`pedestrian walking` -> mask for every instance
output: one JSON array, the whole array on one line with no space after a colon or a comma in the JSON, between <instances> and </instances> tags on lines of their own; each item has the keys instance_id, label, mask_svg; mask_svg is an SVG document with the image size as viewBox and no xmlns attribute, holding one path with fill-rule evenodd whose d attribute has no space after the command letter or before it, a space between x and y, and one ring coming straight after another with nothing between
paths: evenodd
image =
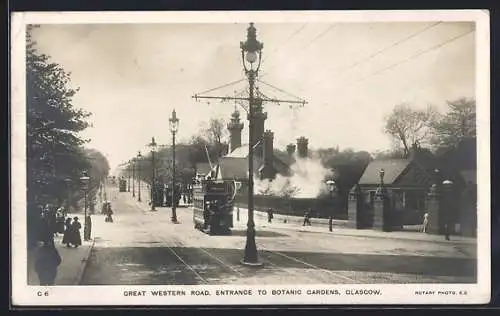
<instances>
[{"instance_id":1,"label":"pedestrian walking","mask_svg":"<svg viewBox=\"0 0 500 316\"><path fill-rule=\"evenodd\" d=\"M184 193L183 196L183 202L186 206L187 202L186 193Z\"/></svg>"},{"instance_id":2,"label":"pedestrian walking","mask_svg":"<svg viewBox=\"0 0 500 316\"><path fill-rule=\"evenodd\" d=\"M268 218L268 223L272 223L273 215L273 210L272 208L268 208L267 212Z\"/></svg>"},{"instance_id":3,"label":"pedestrian walking","mask_svg":"<svg viewBox=\"0 0 500 316\"><path fill-rule=\"evenodd\" d=\"M310 217L310 211L311 213L310 209L307 209L305 212L304 217L303 226L311 226Z\"/></svg>"},{"instance_id":4,"label":"pedestrian walking","mask_svg":"<svg viewBox=\"0 0 500 316\"><path fill-rule=\"evenodd\" d=\"M64 234L65 230L65 218L63 214L62 209L60 208L57 213L57 230L56 228L57 233Z\"/></svg>"},{"instance_id":5,"label":"pedestrian walking","mask_svg":"<svg viewBox=\"0 0 500 316\"><path fill-rule=\"evenodd\" d=\"M43 242L43 244L38 250L35 263L35 270L38 276L39 280L41 286L50 286L55 284L55 280L57 275L57 270L62 261L62 260L53 242Z\"/></svg>"},{"instance_id":6,"label":"pedestrian walking","mask_svg":"<svg viewBox=\"0 0 500 316\"><path fill-rule=\"evenodd\" d=\"M107 204L107 208L105 222L113 222L113 217L112 219L113 212L111 207L111 203L109 203Z\"/></svg>"},{"instance_id":7,"label":"pedestrian walking","mask_svg":"<svg viewBox=\"0 0 500 316\"><path fill-rule=\"evenodd\" d=\"M48 214L46 210L47 209L43 209L41 214L40 215L39 220L40 226L39 231L39 235L38 240L44 242L48 242L52 240L54 236L51 230Z\"/></svg>"},{"instance_id":8,"label":"pedestrian walking","mask_svg":"<svg viewBox=\"0 0 500 316\"><path fill-rule=\"evenodd\" d=\"M67 218L64 224L65 224L65 228L62 243L67 245L65 246L67 247L71 247L70 243L71 245L72 223L71 224L72 219L71 218Z\"/></svg>"},{"instance_id":9,"label":"pedestrian walking","mask_svg":"<svg viewBox=\"0 0 500 316\"><path fill-rule=\"evenodd\" d=\"M74 217L73 219L73 223L71 225L71 235L70 233L71 238L70 241L74 248L75 247L76 248L83 244L82 243L80 231L81 227L82 227L78 217Z\"/></svg>"},{"instance_id":10,"label":"pedestrian walking","mask_svg":"<svg viewBox=\"0 0 500 316\"><path fill-rule=\"evenodd\" d=\"M86 241L90 241L91 239L91 234L92 224L91 217L92 216L88 215L87 216L84 223L85 226L84 231L84 240Z\"/></svg>"},{"instance_id":11,"label":"pedestrian walking","mask_svg":"<svg viewBox=\"0 0 500 316\"><path fill-rule=\"evenodd\" d=\"M427 213L425 213L423 217L422 232L424 233L428 233L429 227L430 227L429 218L429 214Z\"/></svg>"}]
</instances>

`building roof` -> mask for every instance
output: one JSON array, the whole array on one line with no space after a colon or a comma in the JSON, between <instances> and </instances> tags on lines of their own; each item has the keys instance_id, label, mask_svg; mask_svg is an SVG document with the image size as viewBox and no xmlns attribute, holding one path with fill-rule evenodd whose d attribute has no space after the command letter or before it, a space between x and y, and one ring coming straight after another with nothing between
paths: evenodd
<instances>
[{"instance_id":1,"label":"building roof","mask_svg":"<svg viewBox=\"0 0 500 316\"><path fill-rule=\"evenodd\" d=\"M219 173L218 178L229 179L235 178L236 179L248 179L248 145L246 144L237 148L227 155L219 159ZM286 174L289 172L290 168L289 162L281 160L281 155L276 154L277 150L276 149L273 161L273 166L277 173ZM263 161L262 157L254 155L254 172L256 176L263 165Z\"/></svg>"},{"instance_id":2,"label":"building roof","mask_svg":"<svg viewBox=\"0 0 500 316\"><path fill-rule=\"evenodd\" d=\"M384 184L393 184L397 179L406 169L410 163L412 159L379 159L373 161L369 163L359 181L359 185L371 185L380 183L380 178L379 171L384 168Z\"/></svg>"},{"instance_id":3,"label":"building roof","mask_svg":"<svg viewBox=\"0 0 500 316\"><path fill-rule=\"evenodd\" d=\"M232 152L225 156L226 157L242 158L246 158L248 155L249 148L248 144L244 144L239 147L235 148Z\"/></svg>"},{"instance_id":4,"label":"building roof","mask_svg":"<svg viewBox=\"0 0 500 316\"><path fill-rule=\"evenodd\" d=\"M243 158L235 157L221 157L218 162L219 168L219 173L217 177L219 179L237 179L235 180L244 179L248 179L248 161L247 157Z\"/></svg>"}]
</instances>

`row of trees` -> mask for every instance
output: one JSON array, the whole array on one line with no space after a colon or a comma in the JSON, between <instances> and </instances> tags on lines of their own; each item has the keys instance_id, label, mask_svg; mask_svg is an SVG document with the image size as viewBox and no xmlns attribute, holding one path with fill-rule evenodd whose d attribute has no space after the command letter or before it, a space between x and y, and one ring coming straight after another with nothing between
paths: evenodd
<instances>
[{"instance_id":1,"label":"row of trees","mask_svg":"<svg viewBox=\"0 0 500 316\"><path fill-rule=\"evenodd\" d=\"M176 143L176 179L185 184L190 183L196 172L196 165L199 163L216 162L218 158L227 154L228 150L228 143L224 141L226 134L225 121L222 119L214 118L206 122L200 123L200 132L189 139L189 141ZM160 146L155 154L155 178L164 183L170 183L172 179L172 163L173 155L172 146ZM139 175L142 180L150 183L152 178L152 160L151 153L145 153L143 157L140 161L135 160L135 166L136 170L141 170ZM128 174L133 168L131 163L127 163L122 170L121 176L128 177Z\"/></svg>"},{"instance_id":2,"label":"row of trees","mask_svg":"<svg viewBox=\"0 0 500 316\"><path fill-rule=\"evenodd\" d=\"M449 110L441 115L433 106L423 110L416 109L408 104L397 105L385 120L385 132L396 141L396 146L390 150L371 153L367 151L348 149L341 151L336 147L318 149L313 153L323 165L334 172L340 196L347 196L350 189L359 179L367 165L374 159L385 158L407 158L413 144L421 144L421 150L434 153L437 158L457 149L462 141L475 138L476 132L475 123L476 113L475 101L471 99L461 98L447 103ZM189 142L178 144L176 148L176 178L187 183L194 177L196 163L207 162L207 151L211 161L215 161L228 152L228 144L223 141L226 136L225 122L221 119L212 119L208 122L202 123L199 134L192 137ZM156 162L157 177L165 182L171 182L172 154L171 146L159 149ZM140 163L141 170L152 170L150 153ZM291 198L297 190L289 185L284 187L284 197ZM151 178L151 172L145 171L141 174L143 179L149 182Z\"/></svg>"},{"instance_id":3,"label":"row of trees","mask_svg":"<svg viewBox=\"0 0 500 316\"><path fill-rule=\"evenodd\" d=\"M429 106L423 110L413 108L411 105L406 103L395 106L391 113L385 118L385 132L392 137L403 156L408 156L411 146L416 143L428 148L438 154L457 148L463 140L476 138L476 104L474 99L462 98L456 100L447 102L448 109L446 113L442 114L438 112L434 106Z\"/></svg>"},{"instance_id":4,"label":"row of trees","mask_svg":"<svg viewBox=\"0 0 500 316\"><path fill-rule=\"evenodd\" d=\"M75 207L83 194L82 184L79 180L85 170L91 179L88 189L91 196L96 192L100 182L108 175L109 167L107 159L98 151L82 147L88 142L78 134L90 126L87 120L91 114L73 106L72 101L78 90L71 87L71 76L58 64L51 61L49 56L39 52L32 37L34 29L38 27L30 24L27 28L26 72L27 136L27 149L26 153L27 171L28 232L28 241L32 243L37 240L34 234L37 228L35 219L38 215L38 206L49 204L60 206L66 202L71 193Z\"/></svg>"}]
</instances>

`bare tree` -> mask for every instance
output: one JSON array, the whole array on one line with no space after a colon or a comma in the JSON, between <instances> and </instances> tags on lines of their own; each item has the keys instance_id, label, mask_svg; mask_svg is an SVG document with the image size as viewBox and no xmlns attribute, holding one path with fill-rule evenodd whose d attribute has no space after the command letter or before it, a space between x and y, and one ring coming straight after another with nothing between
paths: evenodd
<instances>
[{"instance_id":1,"label":"bare tree","mask_svg":"<svg viewBox=\"0 0 500 316\"><path fill-rule=\"evenodd\" d=\"M214 147L218 158L225 154L225 152L227 149L227 144L223 140L225 137L227 132L225 127L227 123L221 118L211 118L209 122L205 126L202 130L203 135L207 140L209 145Z\"/></svg>"},{"instance_id":2,"label":"bare tree","mask_svg":"<svg viewBox=\"0 0 500 316\"><path fill-rule=\"evenodd\" d=\"M447 113L439 117L432 123L432 144L439 148L447 148L456 147L462 140L476 138L476 103L474 99L461 98L457 100L447 102L449 109Z\"/></svg>"},{"instance_id":3,"label":"bare tree","mask_svg":"<svg viewBox=\"0 0 500 316\"><path fill-rule=\"evenodd\" d=\"M410 149L413 144L418 143L422 144L428 142L430 139L431 126L437 115L437 113L431 105L425 110L420 110L412 109L410 105L404 103L396 106L394 108L390 115L385 120L385 132L402 144L405 156L409 154Z\"/></svg>"}]
</instances>

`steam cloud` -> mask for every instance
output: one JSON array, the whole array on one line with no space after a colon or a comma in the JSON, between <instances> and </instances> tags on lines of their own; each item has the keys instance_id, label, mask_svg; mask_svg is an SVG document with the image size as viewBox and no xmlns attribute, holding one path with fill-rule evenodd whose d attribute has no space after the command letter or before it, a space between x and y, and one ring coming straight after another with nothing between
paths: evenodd
<instances>
[{"instance_id":1,"label":"steam cloud","mask_svg":"<svg viewBox=\"0 0 500 316\"><path fill-rule=\"evenodd\" d=\"M313 158L298 158L296 155L294 164L290 166L292 173L292 177L284 177L278 174L274 180L267 180L254 179L255 193L260 194L278 196L282 196L286 192L294 192L291 197L300 198L315 198L326 191L325 178L333 175L332 171L324 167L319 159Z\"/></svg>"}]
</instances>

